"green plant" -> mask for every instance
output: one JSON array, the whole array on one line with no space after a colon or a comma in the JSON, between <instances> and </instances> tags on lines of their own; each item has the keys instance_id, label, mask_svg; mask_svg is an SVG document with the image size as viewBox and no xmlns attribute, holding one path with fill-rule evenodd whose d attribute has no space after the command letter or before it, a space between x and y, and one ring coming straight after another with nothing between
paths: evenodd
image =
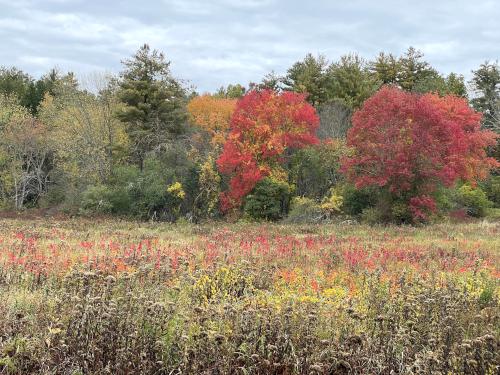
<instances>
[{"instance_id":1,"label":"green plant","mask_svg":"<svg viewBox=\"0 0 500 375\"><path fill-rule=\"evenodd\" d=\"M485 193L481 188L477 187L473 187L468 184L463 184L457 191L457 200L459 204L466 208L467 212L470 216L477 217L481 217L485 216L487 209L493 205L488 199Z\"/></svg>"},{"instance_id":2,"label":"green plant","mask_svg":"<svg viewBox=\"0 0 500 375\"><path fill-rule=\"evenodd\" d=\"M324 212L318 203L314 200L310 198L304 197L294 197L291 201L290 206L290 210L287 217L286 216L285 222L290 223L316 223L320 221L324 218Z\"/></svg>"},{"instance_id":3,"label":"green plant","mask_svg":"<svg viewBox=\"0 0 500 375\"><path fill-rule=\"evenodd\" d=\"M346 215L356 216L361 214L363 210L374 205L376 200L376 193L371 189L357 189L352 185L347 183L342 185L338 188L340 193L343 198L342 210Z\"/></svg>"},{"instance_id":4,"label":"green plant","mask_svg":"<svg viewBox=\"0 0 500 375\"><path fill-rule=\"evenodd\" d=\"M331 188L328 193L323 199L320 206L324 213L329 217L336 215L342 212L342 207L344 199L338 189Z\"/></svg>"},{"instance_id":5,"label":"green plant","mask_svg":"<svg viewBox=\"0 0 500 375\"><path fill-rule=\"evenodd\" d=\"M249 216L254 219L277 220L283 218L287 213L289 208L291 189L288 183L270 178L264 178L263 180L259 181L253 191L245 199L244 212Z\"/></svg>"},{"instance_id":6,"label":"green plant","mask_svg":"<svg viewBox=\"0 0 500 375\"><path fill-rule=\"evenodd\" d=\"M391 208L390 216L392 221L398 223L408 223L412 221L411 212L408 206L405 202L401 201L396 201L392 203Z\"/></svg>"},{"instance_id":7,"label":"green plant","mask_svg":"<svg viewBox=\"0 0 500 375\"><path fill-rule=\"evenodd\" d=\"M493 203L496 208L500 208L500 176L496 175L497 176L492 176L481 184L482 188L486 194L489 200Z\"/></svg>"},{"instance_id":8,"label":"green plant","mask_svg":"<svg viewBox=\"0 0 500 375\"><path fill-rule=\"evenodd\" d=\"M95 186L90 186L82 195L81 203L80 208L83 213L88 214L107 214L112 212L113 208L111 201L113 193L109 187L102 185Z\"/></svg>"},{"instance_id":9,"label":"green plant","mask_svg":"<svg viewBox=\"0 0 500 375\"><path fill-rule=\"evenodd\" d=\"M362 222L367 224L372 225L378 224L384 222L384 216L383 214L378 207L370 207L363 209L360 216Z\"/></svg>"}]
</instances>

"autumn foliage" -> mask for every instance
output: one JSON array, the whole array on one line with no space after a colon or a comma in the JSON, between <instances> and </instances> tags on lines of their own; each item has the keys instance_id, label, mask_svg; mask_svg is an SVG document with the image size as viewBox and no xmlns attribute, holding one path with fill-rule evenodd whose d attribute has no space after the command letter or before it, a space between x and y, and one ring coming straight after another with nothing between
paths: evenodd
<instances>
[{"instance_id":1,"label":"autumn foliage","mask_svg":"<svg viewBox=\"0 0 500 375\"><path fill-rule=\"evenodd\" d=\"M237 99L220 98L209 95L202 95L194 98L188 103L187 108L190 119L193 124L208 132L212 138L212 144L216 145L224 143L226 134L229 128L230 120L235 108Z\"/></svg>"},{"instance_id":2,"label":"autumn foliage","mask_svg":"<svg viewBox=\"0 0 500 375\"><path fill-rule=\"evenodd\" d=\"M344 159L342 168L343 172L355 183L357 188L376 186L385 188L393 195L407 200L414 219L425 219L425 213L436 209L435 203L431 195L439 185L450 186L459 179L473 182L485 178L492 167L498 166L498 161L488 157L484 148L495 144L495 133L480 130L481 114L472 110L464 99L453 96L440 97L434 94L419 95L391 87L384 87L364 103L363 107L353 115L353 125L348 134L347 143L355 152L354 156Z\"/></svg>"},{"instance_id":3,"label":"autumn foliage","mask_svg":"<svg viewBox=\"0 0 500 375\"><path fill-rule=\"evenodd\" d=\"M305 95L291 92L286 92L279 94L270 90L252 91L247 94L238 102L230 124L231 128L222 153L217 162L220 173L231 176L228 191L221 195L221 208L225 211L231 208L240 206L244 197L252 191L258 181L267 176L273 176L282 179L285 172L281 167L287 150L301 148L307 145L316 144L318 140L315 134L319 123L319 119L314 108L305 99Z\"/></svg>"}]
</instances>

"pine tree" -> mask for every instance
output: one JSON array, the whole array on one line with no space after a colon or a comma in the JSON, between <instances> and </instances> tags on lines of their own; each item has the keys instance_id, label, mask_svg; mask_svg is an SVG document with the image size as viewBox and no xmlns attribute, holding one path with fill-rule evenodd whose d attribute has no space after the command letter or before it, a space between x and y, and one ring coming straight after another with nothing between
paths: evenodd
<instances>
[{"instance_id":1,"label":"pine tree","mask_svg":"<svg viewBox=\"0 0 500 375\"><path fill-rule=\"evenodd\" d=\"M123 106L116 114L120 120L127 124L127 132L131 141L133 159L142 170L145 157L149 153L172 141L185 132L187 115L185 110L186 100L186 91L182 86L180 82L173 78L170 69L170 64L162 53L152 49L145 43L132 58L123 62L125 69L121 74L118 92L118 97Z\"/></svg>"}]
</instances>

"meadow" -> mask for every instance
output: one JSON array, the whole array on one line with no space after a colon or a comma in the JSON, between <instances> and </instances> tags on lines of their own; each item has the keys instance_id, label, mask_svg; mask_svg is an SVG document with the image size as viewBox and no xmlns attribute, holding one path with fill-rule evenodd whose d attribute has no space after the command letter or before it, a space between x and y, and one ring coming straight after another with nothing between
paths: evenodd
<instances>
[{"instance_id":1,"label":"meadow","mask_svg":"<svg viewBox=\"0 0 500 375\"><path fill-rule=\"evenodd\" d=\"M499 341L500 337L500 223L476 222L455 224L447 223L419 227L334 224L327 225L233 224L191 225L79 219L57 220L32 220L2 219L0 225L0 374L497 374L500 367Z\"/></svg>"}]
</instances>

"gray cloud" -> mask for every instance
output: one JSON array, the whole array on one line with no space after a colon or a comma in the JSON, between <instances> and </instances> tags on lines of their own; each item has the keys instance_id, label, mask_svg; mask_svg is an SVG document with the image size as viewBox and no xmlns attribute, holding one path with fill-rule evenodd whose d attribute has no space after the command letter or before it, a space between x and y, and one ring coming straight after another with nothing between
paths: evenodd
<instances>
[{"instance_id":1,"label":"gray cloud","mask_svg":"<svg viewBox=\"0 0 500 375\"><path fill-rule=\"evenodd\" d=\"M200 91L213 90L223 84L241 82L258 81L271 70L282 73L294 62L304 57L306 53L324 53L331 61L343 54L356 51L366 58L373 58L380 50L400 55L410 44L423 51L429 61L443 73L454 71L468 76L484 60L497 60L500 56L500 4L495 0L431 0L409 1L383 0L304 1L288 0L190 0L137 1L125 0L108 1L100 0L0 0L0 65L17 66L38 77L54 66L81 74L101 70L117 72L121 69L120 60L129 57L143 42L165 52L172 65L174 74L196 86Z\"/></svg>"}]
</instances>

